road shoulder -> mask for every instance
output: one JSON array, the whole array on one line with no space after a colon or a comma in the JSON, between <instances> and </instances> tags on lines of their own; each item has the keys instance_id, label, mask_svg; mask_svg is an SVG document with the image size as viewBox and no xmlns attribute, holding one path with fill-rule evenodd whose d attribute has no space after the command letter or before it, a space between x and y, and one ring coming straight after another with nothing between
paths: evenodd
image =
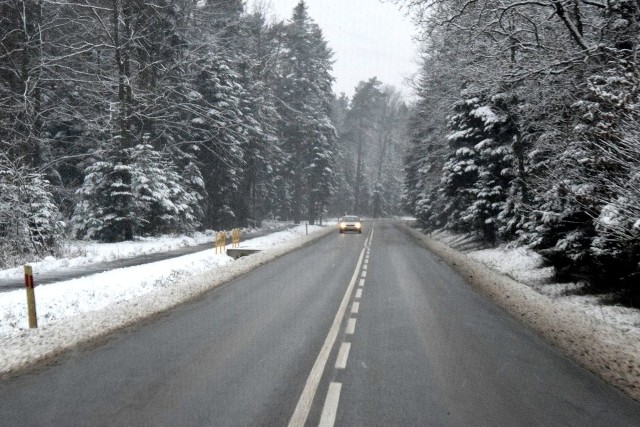
<instances>
[{"instance_id":1,"label":"road shoulder","mask_svg":"<svg viewBox=\"0 0 640 427\"><path fill-rule=\"evenodd\" d=\"M484 265L407 225L403 224L401 228L423 246L437 255L461 275L466 281L548 342L558 348L568 357L624 392L635 400L640 401L640 344L632 337L606 325L591 322L571 306L552 299Z\"/></svg>"}]
</instances>

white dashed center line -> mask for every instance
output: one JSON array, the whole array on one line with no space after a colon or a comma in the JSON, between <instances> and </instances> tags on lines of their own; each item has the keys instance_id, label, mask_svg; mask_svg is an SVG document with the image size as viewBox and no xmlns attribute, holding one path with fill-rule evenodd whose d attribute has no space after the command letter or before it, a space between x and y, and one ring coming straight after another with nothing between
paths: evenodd
<instances>
[{"instance_id":1,"label":"white dashed center line","mask_svg":"<svg viewBox=\"0 0 640 427\"><path fill-rule=\"evenodd\" d=\"M362 265L363 260L369 237L366 241L358 260L351 280L344 295L328 334L308 377L301 395L289 423L289 427L304 427L316 392L323 372L333 346L335 342L350 299L357 280L357 275ZM333 408L333 415L329 414L328 417L331 423L326 425L332 425L335 420L335 412L337 409L341 385L337 383L337 392L334 391L335 404ZM326 402L322 415L324 420L327 407ZM327 397L327 402L332 395L330 386L330 392Z\"/></svg>"},{"instance_id":2,"label":"white dashed center line","mask_svg":"<svg viewBox=\"0 0 640 427\"><path fill-rule=\"evenodd\" d=\"M341 383L331 382L329 388L327 395L319 424L319 427L329 427L334 426L335 422L342 384Z\"/></svg>"},{"instance_id":3,"label":"white dashed center line","mask_svg":"<svg viewBox=\"0 0 640 427\"><path fill-rule=\"evenodd\" d=\"M289 427L302 427L306 422L323 370L332 347L335 342L338 328L345 313L347 303L358 277L358 271L362 268L359 283L354 300L361 299L367 271L371 244L373 233L373 228L364 245L351 281L348 287L325 342L308 378L307 382L289 423ZM322 411L320 420L318 425L324 427L334 427L341 393L342 384L338 382L330 382L329 387ZM335 364L335 369L346 369L351 343L343 342L339 349ZM345 334L350 335L355 334L356 318L352 317L348 319ZM353 301L351 309L351 315L358 314L360 301Z\"/></svg>"},{"instance_id":4,"label":"white dashed center line","mask_svg":"<svg viewBox=\"0 0 640 427\"><path fill-rule=\"evenodd\" d=\"M353 314L357 314L359 310L359 302L354 302L352 306L351 313Z\"/></svg>"},{"instance_id":5,"label":"white dashed center line","mask_svg":"<svg viewBox=\"0 0 640 427\"><path fill-rule=\"evenodd\" d=\"M343 342L339 350L338 356L336 361L335 368L340 369L345 369L346 367L347 362L349 354L351 344L348 342Z\"/></svg>"},{"instance_id":6,"label":"white dashed center line","mask_svg":"<svg viewBox=\"0 0 640 427\"><path fill-rule=\"evenodd\" d=\"M349 318L348 321L345 333L349 335L353 335L355 331L356 322L356 318Z\"/></svg>"}]
</instances>

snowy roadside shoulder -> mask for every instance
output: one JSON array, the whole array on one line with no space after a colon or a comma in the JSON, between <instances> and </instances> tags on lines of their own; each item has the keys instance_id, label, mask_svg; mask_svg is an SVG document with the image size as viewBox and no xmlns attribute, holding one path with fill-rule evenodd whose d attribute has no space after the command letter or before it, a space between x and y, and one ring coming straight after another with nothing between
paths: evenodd
<instances>
[{"instance_id":1,"label":"snowy roadside shoulder","mask_svg":"<svg viewBox=\"0 0 640 427\"><path fill-rule=\"evenodd\" d=\"M434 239L411 227L406 227L407 231L424 244L427 248L441 257L473 286L543 338L558 348L566 355L640 402L640 314L637 310L603 306L594 303L594 298L565 296L567 292L561 291L543 292L547 285L543 285L553 272L547 269L539 269L540 261L535 254L522 248L512 250L503 248L475 251L465 254L451 248L448 244ZM562 289L566 290L566 285L557 285Z\"/></svg>"},{"instance_id":2,"label":"snowy roadside shoulder","mask_svg":"<svg viewBox=\"0 0 640 427\"><path fill-rule=\"evenodd\" d=\"M234 261L225 254L216 254L214 249L154 263L114 270L78 279L48 285L36 288L37 307L39 327L35 329L28 329L26 317L26 301L24 289L0 294L0 378L34 365L53 359L67 350L97 342L112 333L198 297L204 293L331 232L334 227L303 226L247 241L243 244L262 251Z\"/></svg>"}]
</instances>

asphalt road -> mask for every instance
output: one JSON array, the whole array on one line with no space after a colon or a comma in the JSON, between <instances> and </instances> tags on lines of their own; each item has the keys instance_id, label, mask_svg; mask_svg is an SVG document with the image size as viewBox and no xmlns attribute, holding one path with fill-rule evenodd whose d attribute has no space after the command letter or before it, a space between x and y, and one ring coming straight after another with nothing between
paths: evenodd
<instances>
[{"instance_id":1,"label":"asphalt road","mask_svg":"<svg viewBox=\"0 0 640 427\"><path fill-rule=\"evenodd\" d=\"M124 331L99 347L67 354L55 364L0 383L0 425L73 426L77 425L188 426L319 425L361 426L640 426L640 405L566 359L472 289L443 262L419 246L390 222L367 224L363 235L330 235L259 268L249 274L136 329Z\"/></svg>"}]
</instances>

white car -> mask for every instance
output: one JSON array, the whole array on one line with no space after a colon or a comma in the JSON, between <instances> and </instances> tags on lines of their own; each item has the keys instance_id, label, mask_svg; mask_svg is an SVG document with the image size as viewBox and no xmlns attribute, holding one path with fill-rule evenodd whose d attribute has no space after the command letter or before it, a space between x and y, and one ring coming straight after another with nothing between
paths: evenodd
<instances>
[{"instance_id":1,"label":"white car","mask_svg":"<svg viewBox=\"0 0 640 427\"><path fill-rule=\"evenodd\" d=\"M348 215L341 218L339 222L339 231L341 234L348 231L352 232L361 233L362 231L362 226L360 218L358 216Z\"/></svg>"}]
</instances>

